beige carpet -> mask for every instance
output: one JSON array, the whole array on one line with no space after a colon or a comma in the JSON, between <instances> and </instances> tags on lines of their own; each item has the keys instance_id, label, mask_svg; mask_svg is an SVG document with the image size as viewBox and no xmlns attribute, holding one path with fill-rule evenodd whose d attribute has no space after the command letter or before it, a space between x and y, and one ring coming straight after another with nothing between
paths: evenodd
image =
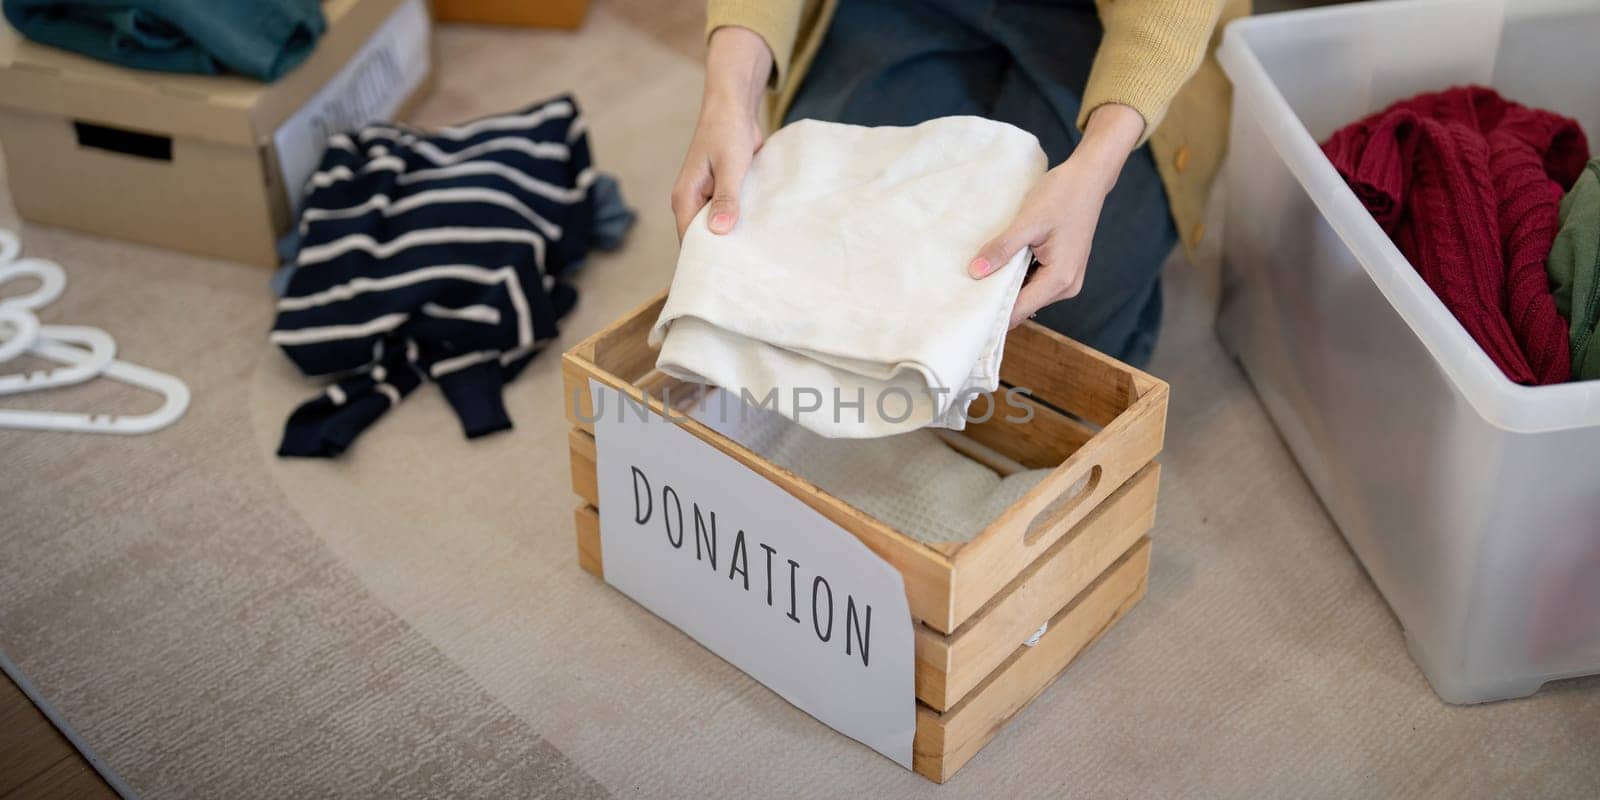
<instances>
[{"instance_id":1,"label":"beige carpet","mask_svg":"<svg viewBox=\"0 0 1600 800\"><path fill-rule=\"evenodd\" d=\"M1596 796L1600 791L1600 678L1553 684L1534 698L1465 709L1439 703L1407 656L1399 628L1322 511L1240 375L1211 335L1208 273L1169 265L1170 315L1154 369L1174 385L1150 596L942 790L828 730L575 567L557 358L543 355L507 393L516 431L469 444L436 391L424 386L337 462L278 461L270 455L286 412L312 392L264 342L272 311L264 272L25 225L28 252L60 260L72 281L48 320L101 325L116 334L126 358L183 375L197 400L182 424L151 437L125 439L0 432L0 644L114 769L148 797L417 796L1273 796ZM666 196L697 108L696 16L639 0L599 4L580 35L460 28L442 32L439 89L418 113L423 122L457 121L572 88L590 115L599 165L616 173L644 217L625 252L595 259L582 277L583 302L565 330L574 342L666 285L675 249ZM147 402L96 383L58 399L63 406L124 408Z\"/></svg>"}]
</instances>

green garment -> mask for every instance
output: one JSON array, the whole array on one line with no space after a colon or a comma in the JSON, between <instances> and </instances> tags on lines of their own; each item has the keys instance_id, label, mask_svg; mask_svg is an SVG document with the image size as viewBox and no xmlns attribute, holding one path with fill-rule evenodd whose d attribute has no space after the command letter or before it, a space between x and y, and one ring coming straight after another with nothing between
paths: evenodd
<instances>
[{"instance_id":1,"label":"green garment","mask_svg":"<svg viewBox=\"0 0 1600 800\"><path fill-rule=\"evenodd\" d=\"M319 0L2 0L5 17L25 38L133 68L158 71L210 74L232 71L271 82L291 70L307 57L326 27Z\"/></svg>"},{"instance_id":2,"label":"green garment","mask_svg":"<svg viewBox=\"0 0 1600 800\"><path fill-rule=\"evenodd\" d=\"M1600 319L1600 157L1589 162L1579 179L1560 204L1560 230L1554 241L1547 265L1558 310L1569 322L1569 330L1573 380L1600 380L1600 343L1596 342L1596 326Z\"/></svg>"}]
</instances>

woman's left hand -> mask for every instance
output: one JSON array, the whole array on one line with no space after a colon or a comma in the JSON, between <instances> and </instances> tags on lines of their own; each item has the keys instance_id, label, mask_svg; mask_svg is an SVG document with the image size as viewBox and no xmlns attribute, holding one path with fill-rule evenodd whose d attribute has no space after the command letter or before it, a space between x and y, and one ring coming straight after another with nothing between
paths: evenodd
<instances>
[{"instance_id":1,"label":"woman's left hand","mask_svg":"<svg viewBox=\"0 0 1600 800\"><path fill-rule=\"evenodd\" d=\"M1106 104L1093 110L1082 139L1067 160L1047 173L1028 195L1016 219L1007 229L984 246L968 266L972 278L982 279L1007 264L1022 247L1030 247L1040 266L1022 287L1009 322L1013 328L1047 305L1076 296L1082 288L1088 256L1105 197L1114 185L1127 158L1144 134L1145 123L1142 116L1128 105Z\"/></svg>"}]
</instances>

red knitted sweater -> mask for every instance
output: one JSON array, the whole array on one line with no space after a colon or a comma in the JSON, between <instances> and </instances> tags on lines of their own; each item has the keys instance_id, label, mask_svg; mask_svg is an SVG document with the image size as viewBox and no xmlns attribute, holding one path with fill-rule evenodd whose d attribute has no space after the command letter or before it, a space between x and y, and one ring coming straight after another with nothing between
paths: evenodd
<instances>
[{"instance_id":1,"label":"red knitted sweater","mask_svg":"<svg viewBox=\"0 0 1600 800\"><path fill-rule=\"evenodd\" d=\"M1543 266L1557 230L1559 199L1580 175L1589 156L1585 135L1574 120L1509 102L1485 87L1462 87L1403 100L1332 135L1322 149L1390 237L1474 339L1511 380L1525 384L1563 383L1571 377L1567 325L1557 311Z\"/></svg>"}]
</instances>

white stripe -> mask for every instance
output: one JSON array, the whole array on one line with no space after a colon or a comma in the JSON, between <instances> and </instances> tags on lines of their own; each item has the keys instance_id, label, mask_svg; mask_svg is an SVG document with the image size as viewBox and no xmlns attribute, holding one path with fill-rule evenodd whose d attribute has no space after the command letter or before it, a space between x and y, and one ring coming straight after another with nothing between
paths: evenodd
<instances>
[{"instance_id":1,"label":"white stripe","mask_svg":"<svg viewBox=\"0 0 1600 800\"><path fill-rule=\"evenodd\" d=\"M363 323L327 326L272 332L269 338L275 344L293 346L364 337L393 330L405 322L409 315L402 312L396 312L378 317Z\"/></svg>"},{"instance_id":2,"label":"white stripe","mask_svg":"<svg viewBox=\"0 0 1600 800\"><path fill-rule=\"evenodd\" d=\"M489 351L482 351L442 360L434 364L429 371L434 378L469 367L481 362L498 358L499 363L503 366L507 365L528 354L542 349L553 339L548 338L522 344L512 349L503 352Z\"/></svg>"},{"instance_id":3,"label":"white stripe","mask_svg":"<svg viewBox=\"0 0 1600 800\"><path fill-rule=\"evenodd\" d=\"M554 338L546 338L523 344L505 352L481 351L436 362L430 370L431 375L436 378L449 373L454 372L497 357L502 366L508 365L520 358L534 352L541 350L551 342Z\"/></svg>"},{"instance_id":4,"label":"white stripe","mask_svg":"<svg viewBox=\"0 0 1600 800\"><path fill-rule=\"evenodd\" d=\"M548 338L524 344L503 353L500 358L501 365L508 365L518 359L530 353L540 350L552 340Z\"/></svg>"},{"instance_id":5,"label":"white stripe","mask_svg":"<svg viewBox=\"0 0 1600 800\"><path fill-rule=\"evenodd\" d=\"M447 127L431 131L427 135L459 140L466 139L485 131L497 131L536 127L551 119L572 115L575 108L568 102L563 100L548 104L523 115L505 115L485 118L465 125ZM368 134L375 130L380 131L387 130L399 132L401 130L387 126L374 126L362 132L363 142L380 134Z\"/></svg>"},{"instance_id":6,"label":"white stripe","mask_svg":"<svg viewBox=\"0 0 1600 800\"><path fill-rule=\"evenodd\" d=\"M583 200L597 176L593 168L587 168L579 174L575 187L565 187L537 179L521 171L496 162L488 161L468 163L446 167L416 171L400 175L396 181L400 185L450 179L465 176L499 176L527 191L556 202L571 204Z\"/></svg>"},{"instance_id":7,"label":"white stripe","mask_svg":"<svg viewBox=\"0 0 1600 800\"><path fill-rule=\"evenodd\" d=\"M349 167L341 165L325 171L315 173L308 182L313 188L325 188L339 181L352 179L357 175ZM359 174L365 174L381 170L397 172L403 172L405 167L404 162L396 156L386 156L373 159L362 166Z\"/></svg>"},{"instance_id":8,"label":"white stripe","mask_svg":"<svg viewBox=\"0 0 1600 800\"><path fill-rule=\"evenodd\" d=\"M480 351L441 360L433 364L429 371L432 377L437 378L484 362L493 360L499 355L498 351Z\"/></svg>"},{"instance_id":9,"label":"white stripe","mask_svg":"<svg viewBox=\"0 0 1600 800\"><path fill-rule=\"evenodd\" d=\"M491 306L480 304L456 308L445 307L435 303L430 302L423 305L421 309L423 314L442 319L455 319L492 325L498 325L501 318L499 310Z\"/></svg>"},{"instance_id":10,"label":"white stripe","mask_svg":"<svg viewBox=\"0 0 1600 800\"><path fill-rule=\"evenodd\" d=\"M520 345L532 345L533 339L531 312L527 305L527 299L520 284L520 280L516 272L508 267L508 290L512 304L518 315L518 341Z\"/></svg>"},{"instance_id":11,"label":"white stripe","mask_svg":"<svg viewBox=\"0 0 1600 800\"><path fill-rule=\"evenodd\" d=\"M332 384L327 387L326 393L335 406L343 406L347 401L347 394L336 384Z\"/></svg>"},{"instance_id":12,"label":"white stripe","mask_svg":"<svg viewBox=\"0 0 1600 800\"><path fill-rule=\"evenodd\" d=\"M588 128L587 119L583 117L577 117L570 125L566 140L570 144L576 142L579 137L586 133Z\"/></svg>"},{"instance_id":13,"label":"white stripe","mask_svg":"<svg viewBox=\"0 0 1600 800\"><path fill-rule=\"evenodd\" d=\"M549 239L561 239L562 229L541 216L512 195L496 189L469 187L430 190L404 197L396 203L388 195L378 194L355 206L334 209L312 208L302 213L302 223L358 217L376 209L381 209L385 218L408 212L432 203L465 202L478 202L501 206L519 214L540 230Z\"/></svg>"},{"instance_id":14,"label":"white stripe","mask_svg":"<svg viewBox=\"0 0 1600 800\"><path fill-rule=\"evenodd\" d=\"M517 269L508 266L491 269L463 264L446 264L446 266L426 267L383 278L351 278L348 282L299 298L285 298L278 300L278 310L302 310L346 300L369 291L383 291L441 278L455 278L485 285L504 282L513 308L517 314L517 350L510 350L510 356L501 358L501 363L508 363L539 344L533 340L533 313L528 307L528 299L522 292L522 278L517 278ZM329 328L304 328L294 331L273 331L271 340L280 344L307 344L307 342L287 341L310 331L348 330L368 326L390 317L400 317L400 321L385 330L392 330L405 321L406 315L397 312L359 326L342 325ZM418 352L414 339L406 339L406 362L416 363ZM374 358L382 360L382 339L379 339ZM326 341L345 337L325 334L329 339L310 339L310 341ZM499 310L494 310L495 323L499 322ZM435 364L434 375L442 374Z\"/></svg>"},{"instance_id":15,"label":"white stripe","mask_svg":"<svg viewBox=\"0 0 1600 800\"><path fill-rule=\"evenodd\" d=\"M427 139L402 131L392 133L393 142L410 148L414 152L439 166L446 166L477 158L487 153L503 151L518 151L538 159L566 160L571 152L564 142L539 141L531 140L525 136L506 136L490 139L453 152L446 152ZM379 132L370 138L363 131L363 140L367 141L383 134Z\"/></svg>"},{"instance_id":16,"label":"white stripe","mask_svg":"<svg viewBox=\"0 0 1600 800\"><path fill-rule=\"evenodd\" d=\"M439 166L447 166L474 159L488 153L504 151L517 151L538 159L565 160L569 154L569 149L563 142L531 141L523 137L501 137L488 140L452 153L446 153L430 142L420 139L404 142L412 147L414 151Z\"/></svg>"},{"instance_id":17,"label":"white stripe","mask_svg":"<svg viewBox=\"0 0 1600 800\"><path fill-rule=\"evenodd\" d=\"M375 389L379 392L383 394L389 399L391 406L397 406L401 401L401 396L395 387L387 383L380 382L375 385Z\"/></svg>"},{"instance_id":18,"label":"white stripe","mask_svg":"<svg viewBox=\"0 0 1600 800\"><path fill-rule=\"evenodd\" d=\"M314 173L307 182L308 187L315 188L325 188L338 181L351 179L355 174L348 167L340 166L327 170Z\"/></svg>"},{"instance_id":19,"label":"white stripe","mask_svg":"<svg viewBox=\"0 0 1600 800\"><path fill-rule=\"evenodd\" d=\"M359 138L364 143L380 138L389 139L397 139L402 136L410 135L410 131L396 126L374 124L359 131Z\"/></svg>"},{"instance_id":20,"label":"white stripe","mask_svg":"<svg viewBox=\"0 0 1600 800\"><path fill-rule=\"evenodd\" d=\"M446 127L438 130L436 134L453 139L465 139L484 131L513 129L521 127L534 128L549 120L574 115L575 109L566 99L547 104L522 115L504 115L486 118L459 126Z\"/></svg>"},{"instance_id":21,"label":"white stripe","mask_svg":"<svg viewBox=\"0 0 1600 800\"><path fill-rule=\"evenodd\" d=\"M328 146L330 147L349 151L353 153L358 151L354 143L346 133L337 133L328 138Z\"/></svg>"},{"instance_id":22,"label":"white stripe","mask_svg":"<svg viewBox=\"0 0 1600 800\"><path fill-rule=\"evenodd\" d=\"M303 267L327 261L354 250L363 250L378 258L389 258L402 251L414 247L441 244L455 244L497 242L509 242L527 244L534 249L536 266L543 272L545 256L545 239L533 231L503 228L443 227L411 231L393 239L381 243L365 233L352 234L327 243L302 249L297 259L299 266Z\"/></svg>"},{"instance_id":23,"label":"white stripe","mask_svg":"<svg viewBox=\"0 0 1600 800\"><path fill-rule=\"evenodd\" d=\"M513 268L505 267L494 269L473 265L438 265L380 278L356 277L347 282L310 295L283 298L278 301L277 310L286 312L303 310L346 300L367 292L383 291L431 280L454 279L489 285L508 282L508 276L515 274ZM407 358L411 361L416 361L415 343L408 340Z\"/></svg>"}]
</instances>

